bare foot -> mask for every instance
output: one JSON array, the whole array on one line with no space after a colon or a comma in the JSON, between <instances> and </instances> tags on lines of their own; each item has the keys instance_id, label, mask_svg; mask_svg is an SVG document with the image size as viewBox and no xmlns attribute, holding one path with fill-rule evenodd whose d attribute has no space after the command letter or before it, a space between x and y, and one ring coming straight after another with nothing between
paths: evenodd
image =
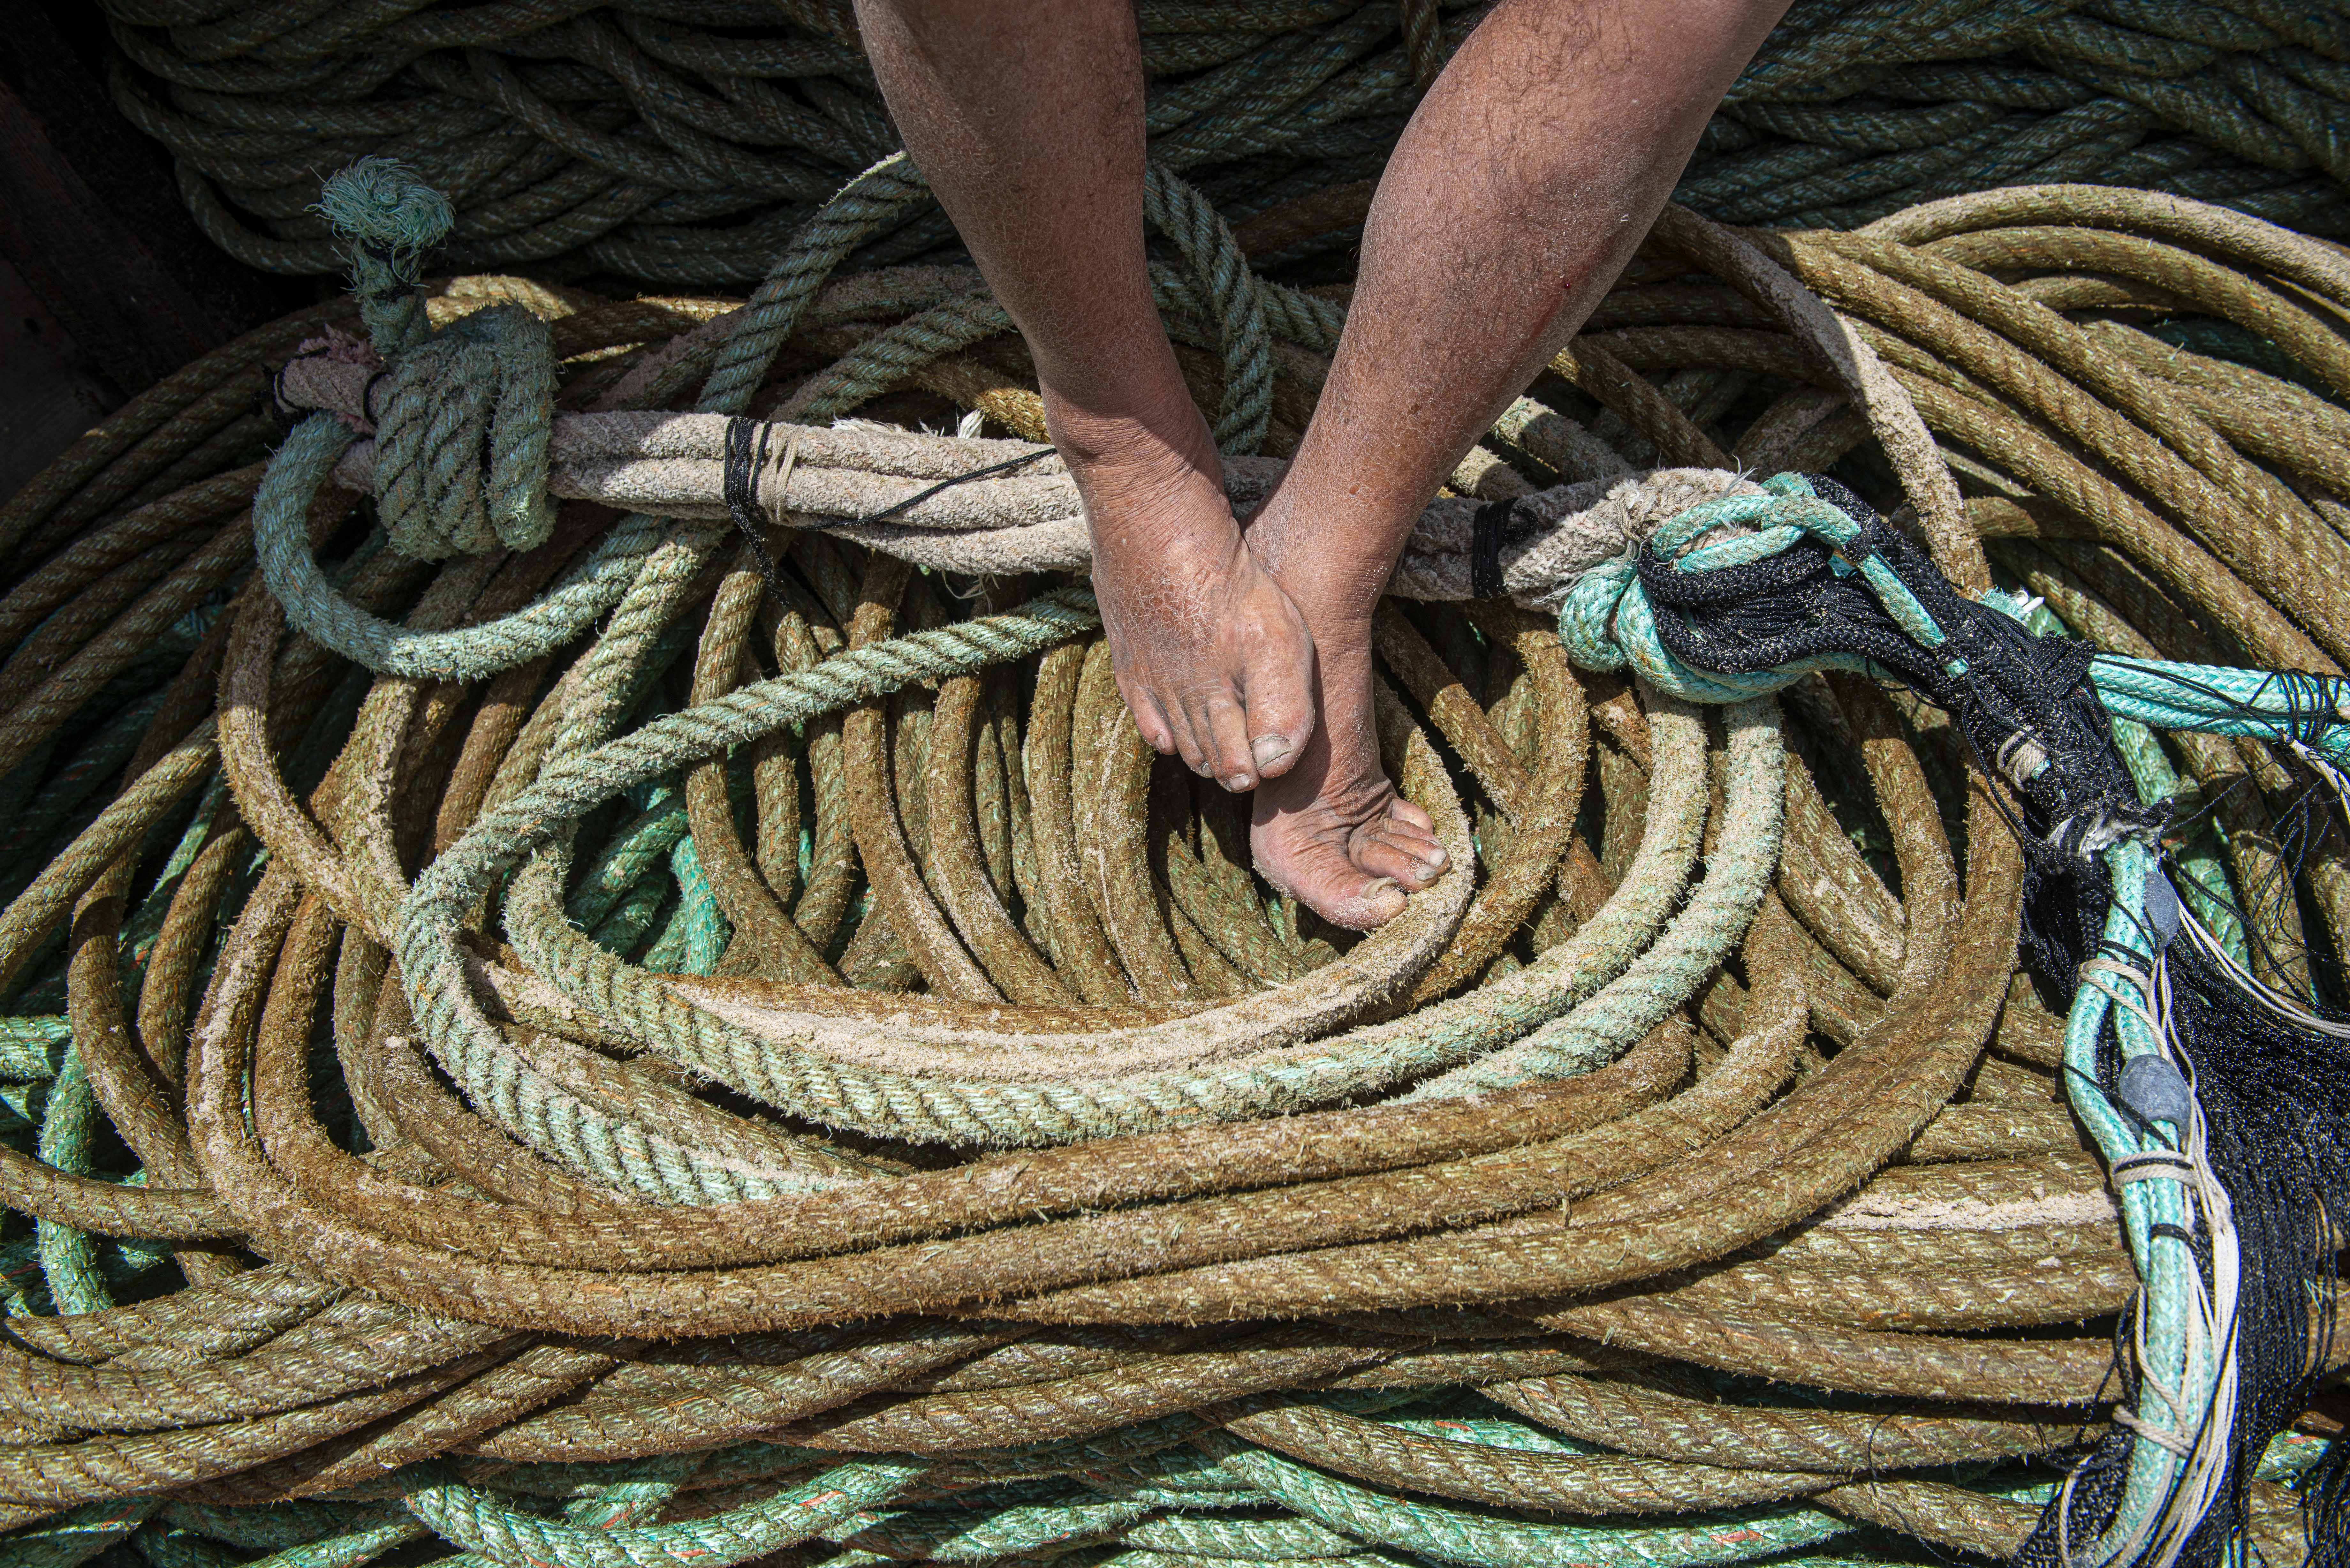
<instances>
[{"instance_id":1,"label":"bare foot","mask_svg":"<svg viewBox=\"0 0 2350 1568\"><path fill-rule=\"evenodd\" d=\"M1060 407L1047 392L1048 424L1085 503L1094 550L1093 581L1121 692L1148 743L1236 793L1295 769L1316 728L1311 689L1314 646L1302 616L1247 548L1225 496L1214 442L1189 396L1145 418L1101 418Z\"/></svg>"},{"instance_id":2,"label":"bare foot","mask_svg":"<svg viewBox=\"0 0 2350 1568\"><path fill-rule=\"evenodd\" d=\"M1284 583L1304 612L1314 639L1319 723L1296 766L1278 780L1268 780L1253 795L1252 851L1259 874L1335 925L1359 930L1373 929L1402 911L1408 894L1432 885L1451 863L1426 812L1400 797L1381 766L1373 704L1369 610L1330 605L1308 573L1297 572Z\"/></svg>"}]
</instances>

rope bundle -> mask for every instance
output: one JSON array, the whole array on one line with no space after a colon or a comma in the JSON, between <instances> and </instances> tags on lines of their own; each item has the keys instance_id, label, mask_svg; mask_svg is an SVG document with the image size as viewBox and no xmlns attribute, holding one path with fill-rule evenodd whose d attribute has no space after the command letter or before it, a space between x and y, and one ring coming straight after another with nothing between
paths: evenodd
<instances>
[{"instance_id":1,"label":"rope bundle","mask_svg":"<svg viewBox=\"0 0 2350 1568\"><path fill-rule=\"evenodd\" d=\"M897 148L844 0L438 7L247 4L241 0L107 0L116 41L115 101L177 159L183 198L213 241L249 264L288 274L336 271L340 253L310 207L319 178L365 153L411 161L457 203L456 265L489 268L541 263L673 285L755 281L793 231L848 177ZM2350 161L2338 132L2350 94L2350 20L2336 4L2247 0L1800 0L1714 119L1679 193L1689 206L1730 223L1851 227L1926 200L2004 184L2085 181L2171 191L2319 234L2350 230ZM1154 157L1201 186L1230 220L1253 223L1258 254L1291 261L1351 245L1366 192L1426 81L1479 15L1450 0L1299 0L1222 9L1170 0L1140 6ZM868 243L868 263L901 263L952 245L944 219L925 208Z\"/></svg>"},{"instance_id":2,"label":"rope bundle","mask_svg":"<svg viewBox=\"0 0 2350 1568\"><path fill-rule=\"evenodd\" d=\"M560 409L588 420L804 421L767 578L719 506L618 524L597 501L560 500L546 543L426 565L387 544L323 452L271 522L252 406L280 364L352 313L332 306L269 327L136 400L0 511L17 585L0 602L0 786L10 797L0 1069L17 1126L0 1150L16 1312L0 1355L0 1495L11 1562L358 1563L429 1541L506 1563L988 1562L1076 1551L1136 1568L1238 1562L1716 1563L1825 1550L1864 1559L2012 1550L2075 1453L2123 1397L2106 1324L2138 1288L2100 1168L2059 1099L2063 1031L2014 974L2022 855L1939 713L1840 672L1707 714L1643 684L1575 671L1546 616L1466 595L1469 517L1512 503L1503 582L1531 601L1541 562L1594 562L1730 483L1634 469L1829 469L1912 517L1954 580L2021 588L2108 653L2339 673L2347 283L2333 253L2226 212L2134 193L2056 187L1920 208L1861 235L1742 236L1672 214L1594 321L1454 476L1378 626L1389 763L1462 867L1366 940L1325 929L1253 879L1233 803L1149 754L1126 717L1082 595L1044 578L974 577L868 549L1055 526L1048 470L889 524L869 519L915 490L1027 449L819 422L981 418L1034 441L1042 420L1016 337L906 330L973 286L935 267L832 275L858 238L818 224L755 300L601 300L500 278L460 279L425 302L434 328L514 307L546 321ZM2208 799L2196 891L2269 982L2331 994L2350 923L2338 849L2312 832L2282 754L2253 740L2141 732L2124 746L2143 795ZM1255 280L1270 347L1222 330L1205 291L1162 290L1204 408L1261 381L1268 453L1289 448L1317 382L1324 298ZM2272 1562L2297 1560L2295 1477L2323 1443L2288 1435L2251 1485L2252 1528ZM271 594L285 513L317 588ZM567 627L534 608L608 582Z\"/></svg>"}]
</instances>

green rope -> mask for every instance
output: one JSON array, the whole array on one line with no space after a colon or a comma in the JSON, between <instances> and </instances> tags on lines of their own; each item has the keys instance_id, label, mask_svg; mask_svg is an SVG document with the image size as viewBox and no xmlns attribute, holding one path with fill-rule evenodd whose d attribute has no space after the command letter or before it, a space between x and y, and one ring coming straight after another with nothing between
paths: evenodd
<instances>
[{"instance_id":1,"label":"green rope","mask_svg":"<svg viewBox=\"0 0 2350 1568\"><path fill-rule=\"evenodd\" d=\"M515 1509L482 1490L446 1480L427 1480L404 1491L404 1507L443 1538L501 1562L560 1562L567 1568L673 1568L681 1560L722 1568L803 1542L833 1521L891 1497L920 1478L926 1467L914 1461L859 1460L835 1466L812 1480L717 1514L677 1524L596 1529L552 1521Z\"/></svg>"},{"instance_id":2,"label":"green rope","mask_svg":"<svg viewBox=\"0 0 2350 1568\"><path fill-rule=\"evenodd\" d=\"M97 1133L102 1122L102 1112L76 1053L68 1046L48 1095L39 1137L38 1155L47 1164L72 1175L89 1172ZM99 1313L115 1304L104 1281L98 1240L88 1232L52 1220L36 1221L40 1264L56 1312L66 1314Z\"/></svg>"}]
</instances>

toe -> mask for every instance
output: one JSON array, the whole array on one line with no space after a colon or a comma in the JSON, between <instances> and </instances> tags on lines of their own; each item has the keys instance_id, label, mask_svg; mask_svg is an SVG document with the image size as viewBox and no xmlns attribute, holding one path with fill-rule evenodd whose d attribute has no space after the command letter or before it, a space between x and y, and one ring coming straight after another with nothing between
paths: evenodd
<instances>
[{"instance_id":1,"label":"toe","mask_svg":"<svg viewBox=\"0 0 2350 1568\"><path fill-rule=\"evenodd\" d=\"M1299 897L1327 922L1348 929L1368 931L1387 923L1405 909L1407 895L1395 880L1385 877L1368 877L1357 874L1348 878L1352 885L1324 898Z\"/></svg>"},{"instance_id":2,"label":"toe","mask_svg":"<svg viewBox=\"0 0 2350 1568\"><path fill-rule=\"evenodd\" d=\"M1355 836L1349 846L1351 863L1365 873L1391 879L1414 890L1430 885L1441 876L1449 864L1449 855L1435 840L1399 831L1385 825L1375 825Z\"/></svg>"},{"instance_id":3,"label":"toe","mask_svg":"<svg viewBox=\"0 0 2350 1568\"><path fill-rule=\"evenodd\" d=\"M1210 697L1193 720L1195 733L1206 732L1212 779L1233 793L1244 793L1256 787L1257 774L1246 725L1246 717L1236 694L1228 691Z\"/></svg>"},{"instance_id":4,"label":"toe","mask_svg":"<svg viewBox=\"0 0 2350 1568\"><path fill-rule=\"evenodd\" d=\"M1173 741L1173 751L1193 773L1212 777L1211 742L1202 722L1199 722L1193 706L1178 695L1160 701Z\"/></svg>"},{"instance_id":5,"label":"toe","mask_svg":"<svg viewBox=\"0 0 2350 1568\"><path fill-rule=\"evenodd\" d=\"M1171 754L1178 749L1175 732L1156 700L1145 685L1120 671L1116 678L1120 693L1147 744L1160 754Z\"/></svg>"},{"instance_id":6,"label":"toe","mask_svg":"<svg viewBox=\"0 0 2350 1568\"><path fill-rule=\"evenodd\" d=\"M1313 732L1315 721L1312 690L1312 641L1300 624L1294 643L1276 639L1256 650L1249 661L1243 684L1245 731L1250 742L1246 753L1260 777L1278 777L1294 766Z\"/></svg>"},{"instance_id":7,"label":"toe","mask_svg":"<svg viewBox=\"0 0 2350 1568\"><path fill-rule=\"evenodd\" d=\"M1259 847L1258 868L1277 889L1290 895L1332 924L1354 930L1369 930L1391 919L1404 908L1406 892L1394 877L1360 868L1341 845L1323 839L1281 857L1279 866Z\"/></svg>"},{"instance_id":8,"label":"toe","mask_svg":"<svg viewBox=\"0 0 2350 1568\"><path fill-rule=\"evenodd\" d=\"M1399 824L1433 842L1434 838L1434 821L1425 810L1399 794L1392 797L1388 804L1386 815L1390 825Z\"/></svg>"}]
</instances>

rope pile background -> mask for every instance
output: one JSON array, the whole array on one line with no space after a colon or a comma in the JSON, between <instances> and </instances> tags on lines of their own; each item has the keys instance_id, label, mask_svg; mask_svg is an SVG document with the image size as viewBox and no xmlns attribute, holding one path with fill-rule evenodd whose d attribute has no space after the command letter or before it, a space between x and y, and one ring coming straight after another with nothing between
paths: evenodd
<instances>
[{"instance_id":1,"label":"rope pile background","mask_svg":"<svg viewBox=\"0 0 2350 1568\"><path fill-rule=\"evenodd\" d=\"M1367 940L1322 929L1252 877L1234 804L1142 748L1076 593L928 572L809 530L772 531L775 585L722 519L673 521L643 537L623 595L579 638L481 680L379 675L286 628L253 553L269 377L307 340L362 323L338 303L256 331L133 400L0 511L14 587L0 600L6 1133L0 1157L12 1313L0 1351L0 1552L10 1563L338 1564L452 1550L515 1564L942 1562L1700 1563L1806 1554L1911 1563L2009 1552L2116 1399L2110 1315L2137 1287L2102 1175L2057 1093L2062 1030L2015 971L2021 857L1941 714L1841 675L1715 716L1571 665L1548 622L1506 603L1387 606L1378 628L1391 762L1468 865ZM2108 650L2339 674L2350 548L2350 288L2326 285L2339 256L2194 205L2077 186L1960 200L1854 234L1741 236L1674 214L1591 323L1454 477L1479 502L1653 466L1833 470L1887 511L1914 499L1947 569L2020 586ZM804 235L761 298L606 299L503 276L457 278L429 301L435 324L514 306L549 324L563 409L629 401L1042 435L1022 347L936 266L826 275L854 226ZM2282 759L2253 741L2124 734L2147 798L2189 794L2181 849L2263 979L2339 1000L2350 877ZM567 501L544 545L428 564L390 547L367 500L328 488L306 518L328 589L418 639L510 616L617 535L608 509ZM1219 329L1226 231L1170 317L1204 408L1260 410L1263 450L1286 451L1311 407L1336 301L1252 282L1271 340ZM1885 441L1797 328L1798 278L1846 316L1941 444ZM2312 1434L2280 1441L2251 1490L2264 1557L2293 1563ZM1465 1100L1409 1092L1444 1067L1488 1075ZM765 320L780 351L728 358Z\"/></svg>"},{"instance_id":2,"label":"rope pile background","mask_svg":"<svg viewBox=\"0 0 2350 1568\"><path fill-rule=\"evenodd\" d=\"M421 5L234 0L104 0L119 47L112 89L124 112L177 159L183 198L213 241L243 261L281 274L338 271L340 254L310 208L321 179L366 152L402 158L456 202L460 220L450 265L708 285L755 281L793 231L847 178L898 148L843 0L660 0L660 4ZM1679 199L1721 222L1848 228L1920 201L2009 183L2089 182L2157 189L2226 204L2312 234L2350 233L2350 16L2336 0L1798 0L1706 133ZM1236 225L1286 207L1279 258L1343 269L1359 228L1362 196L1347 188L1375 179L1419 90L1480 15L1450 0L1280 0L1235 6L1156 0L1140 6L1154 158L1198 184ZM952 254L952 231L933 210L874 238L863 261L874 265Z\"/></svg>"}]
</instances>

